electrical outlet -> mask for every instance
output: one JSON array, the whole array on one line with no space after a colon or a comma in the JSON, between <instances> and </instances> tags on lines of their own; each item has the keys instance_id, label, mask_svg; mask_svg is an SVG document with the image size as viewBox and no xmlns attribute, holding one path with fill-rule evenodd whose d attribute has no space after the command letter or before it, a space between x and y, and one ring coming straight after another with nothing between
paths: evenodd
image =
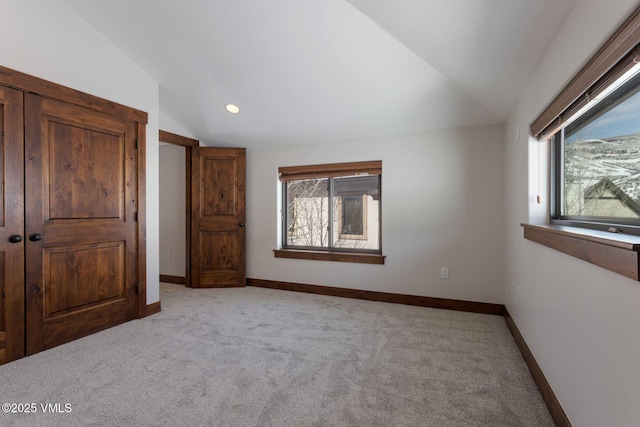
<instances>
[{"instance_id":1,"label":"electrical outlet","mask_svg":"<svg viewBox=\"0 0 640 427\"><path fill-rule=\"evenodd\" d=\"M166 251L165 254L165 261L171 261L171 251Z\"/></svg>"},{"instance_id":2,"label":"electrical outlet","mask_svg":"<svg viewBox=\"0 0 640 427\"><path fill-rule=\"evenodd\" d=\"M441 278L444 279L448 279L449 277L449 272L448 268L444 267L442 268L441 269Z\"/></svg>"}]
</instances>

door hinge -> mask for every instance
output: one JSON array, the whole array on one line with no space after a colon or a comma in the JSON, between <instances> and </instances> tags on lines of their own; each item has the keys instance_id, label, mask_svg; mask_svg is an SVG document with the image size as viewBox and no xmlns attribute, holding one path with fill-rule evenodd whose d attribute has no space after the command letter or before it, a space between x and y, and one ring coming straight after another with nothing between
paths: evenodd
<instances>
[{"instance_id":1,"label":"door hinge","mask_svg":"<svg viewBox=\"0 0 640 427\"><path fill-rule=\"evenodd\" d=\"M135 141L135 148L137 151L139 147L139 143L137 139Z\"/></svg>"},{"instance_id":2,"label":"door hinge","mask_svg":"<svg viewBox=\"0 0 640 427\"><path fill-rule=\"evenodd\" d=\"M137 284L134 286L135 294L138 295L139 293L139 284Z\"/></svg>"},{"instance_id":3,"label":"door hinge","mask_svg":"<svg viewBox=\"0 0 640 427\"><path fill-rule=\"evenodd\" d=\"M138 212L135 212L134 215L134 222L138 222Z\"/></svg>"}]
</instances>

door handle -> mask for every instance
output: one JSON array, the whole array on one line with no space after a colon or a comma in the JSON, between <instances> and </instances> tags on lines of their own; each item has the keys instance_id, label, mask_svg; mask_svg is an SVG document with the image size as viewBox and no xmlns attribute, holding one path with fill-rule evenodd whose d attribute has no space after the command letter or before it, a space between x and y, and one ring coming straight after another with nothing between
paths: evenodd
<instances>
[{"instance_id":1,"label":"door handle","mask_svg":"<svg viewBox=\"0 0 640 427\"><path fill-rule=\"evenodd\" d=\"M19 235L15 234L13 235L11 235L8 239L10 243L18 243L22 241L23 239L23 237Z\"/></svg>"},{"instance_id":2,"label":"door handle","mask_svg":"<svg viewBox=\"0 0 640 427\"><path fill-rule=\"evenodd\" d=\"M34 233L29 236L29 240L34 242L39 241L43 239L43 237L41 234L37 233Z\"/></svg>"},{"instance_id":3,"label":"door handle","mask_svg":"<svg viewBox=\"0 0 640 427\"><path fill-rule=\"evenodd\" d=\"M241 221L238 225L240 226L238 227L245 227L246 224L242 222Z\"/></svg>"}]
</instances>

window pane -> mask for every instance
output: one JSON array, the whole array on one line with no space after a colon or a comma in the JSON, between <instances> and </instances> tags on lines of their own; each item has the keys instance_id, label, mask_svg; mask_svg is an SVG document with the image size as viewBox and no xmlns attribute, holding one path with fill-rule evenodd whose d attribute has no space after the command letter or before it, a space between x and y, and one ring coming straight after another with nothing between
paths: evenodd
<instances>
[{"instance_id":1,"label":"window pane","mask_svg":"<svg viewBox=\"0 0 640 427\"><path fill-rule=\"evenodd\" d=\"M640 96L638 83L633 82L618 90L604 100L582 118L565 128L564 151L564 185L563 216L585 216L615 218L640 218Z\"/></svg>"},{"instance_id":2,"label":"window pane","mask_svg":"<svg viewBox=\"0 0 640 427\"><path fill-rule=\"evenodd\" d=\"M363 225L365 221L363 215L364 215L363 204L363 196L344 196L342 199L342 213L341 234L363 235Z\"/></svg>"},{"instance_id":3,"label":"window pane","mask_svg":"<svg viewBox=\"0 0 640 427\"><path fill-rule=\"evenodd\" d=\"M333 247L369 250L380 250L380 235L379 231L380 225L379 215L380 191L380 175L365 175L363 176L342 177L333 179Z\"/></svg>"},{"instance_id":4,"label":"window pane","mask_svg":"<svg viewBox=\"0 0 640 427\"><path fill-rule=\"evenodd\" d=\"M287 246L324 247L328 247L329 205L328 178L293 181L286 183L287 219Z\"/></svg>"}]
</instances>

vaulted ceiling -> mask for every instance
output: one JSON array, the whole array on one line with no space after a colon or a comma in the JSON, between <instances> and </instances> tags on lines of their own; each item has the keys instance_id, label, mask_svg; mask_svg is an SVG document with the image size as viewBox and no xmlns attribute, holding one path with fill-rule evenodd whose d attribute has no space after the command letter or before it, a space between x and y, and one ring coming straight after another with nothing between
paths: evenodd
<instances>
[{"instance_id":1,"label":"vaulted ceiling","mask_svg":"<svg viewBox=\"0 0 640 427\"><path fill-rule=\"evenodd\" d=\"M504 122L576 0L168 0L63 0L69 7L159 83L161 112L208 145L253 147L330 141ZM238 105L242 111L234 116L224 109L229 102Z\"/></svg>"}]
</instances>

